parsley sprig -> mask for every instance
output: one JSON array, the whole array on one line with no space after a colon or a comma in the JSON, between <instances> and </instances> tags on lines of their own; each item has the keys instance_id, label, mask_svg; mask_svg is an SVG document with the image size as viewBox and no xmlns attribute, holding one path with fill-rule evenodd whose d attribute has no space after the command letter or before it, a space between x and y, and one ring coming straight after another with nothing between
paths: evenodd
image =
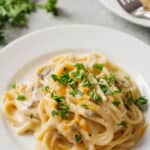
<instances>
[{"instance_id":1,"label":"parsley sprig","mask_svg":"<svg viewBox=\"0 0 150 150\"><path fill-rule=\"evenodd\" d=\"M39 4L36 2L31 1L33 0L0 0L0 45L2 45L6 43L6 40L4 31L7 24L18 27L22 27L27 26L28 21L28 17L31 12L33 12L37 9L39 5L41 5L43 6L39 8L42 8L48 12L51 12L54 16L58 15L58 10L57 5L58 1L56 0L47 0L45 4Z\"/></svg>"}]
</instances>

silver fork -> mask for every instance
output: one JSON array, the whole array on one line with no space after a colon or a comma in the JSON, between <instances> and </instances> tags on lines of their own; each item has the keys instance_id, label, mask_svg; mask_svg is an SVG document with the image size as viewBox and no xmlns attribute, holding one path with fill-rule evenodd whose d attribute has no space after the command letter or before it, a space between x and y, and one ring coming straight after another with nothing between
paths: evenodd
<instances>
[{"instance_id":1,"label":"silver fork","mask_svg":"<svg viewBox=\"0 0 150 150\"><path fill-rule=\"evenodd\" d=\"M141 2L138 0L117 0L124 10L125 10L129 13L137 17L143 18L150 19L150 11L148 11L144 10L144 7L143 7Z\"/></svg>"}]
</instances>

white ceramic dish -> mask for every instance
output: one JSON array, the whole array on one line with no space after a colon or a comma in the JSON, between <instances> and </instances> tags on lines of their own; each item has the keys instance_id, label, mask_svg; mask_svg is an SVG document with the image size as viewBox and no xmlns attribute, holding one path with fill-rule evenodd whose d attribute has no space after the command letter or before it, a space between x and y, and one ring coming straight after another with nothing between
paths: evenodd
<instances>
[{"instance_id":1,"label":"white ceramic dish","mask_svg":"<svg viewBox=\"0 0 150 150\"><path fill-rule=\"evenodd\" d=\"M102 53L114 62L126 68L133 76L137 82L143 94L150 98L150 96L147 83L150 83L150 72L149 68L150 60L149 58L150 54L150 47L146 45L142 42L130 36L111 29L107 29L102 27L83 25L68 25L66 26L50 28L35 32L25 36L13 42L4 48L0 53L0 66L1 70L0 81L0 97L3 92L12 82L22 80L34 71L36 67L46 61L51 57L58 54L63 54L67 52L78 54L91 52L87 49ZM35 145L34 138L27 136L22 136L24 137L17 136L3 116L0 112L0 143L1 149L8 150L34 150ZM150 145L149 141L150 135L150 130L149 127L144 137L135 149L136 150L149 150ZM146 119L149 124L150 122L150 110L146 112ZM55 50L57 49L67 49L65 50ZM144 81L143 77L145 78L146 82Z\"/></svg>"},{"instance_id":2,"label":"white ceramic dish","mask_svg":"<svg viewBox=\"0 0 150 150\"><path fill-rule=\"evenodd\" d=\"M146 27L150 27L150 18L149 20L147 19L138 18L131 15L124 11L118 3L117 0L99 0L100 4L101 3L112 12L121 17L122 18L123 18L133 23Z\"/></svg>"}]
</instances>

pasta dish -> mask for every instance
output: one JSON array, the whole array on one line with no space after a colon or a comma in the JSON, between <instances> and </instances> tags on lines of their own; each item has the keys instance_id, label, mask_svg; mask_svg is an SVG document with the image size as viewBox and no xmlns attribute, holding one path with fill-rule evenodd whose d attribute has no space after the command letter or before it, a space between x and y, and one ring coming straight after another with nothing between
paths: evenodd
<instances>
[{"instance_id":1,"label":"pasta dish","mask_svg":"<svg viewBox=\"0 0 150 150\"><path fill-rule=\"evenodd\" d=\"M67 54L69 55L61 55L53 58L47 63L39 68L34 76L28 81L21 83L14 83L10 89L3 94L3 108L5 116L17 131L17 133L21 135L28 134L33 134L37 140L36 150L129 150L140 140L146 129L147 125L144 119L142 110L145 108L143 106L149 101L141 95L139 90L133 79L123 70L119 67L113 64L102 55L100 54L92 54L81 56Z\"/></svg>"}]
</instances>

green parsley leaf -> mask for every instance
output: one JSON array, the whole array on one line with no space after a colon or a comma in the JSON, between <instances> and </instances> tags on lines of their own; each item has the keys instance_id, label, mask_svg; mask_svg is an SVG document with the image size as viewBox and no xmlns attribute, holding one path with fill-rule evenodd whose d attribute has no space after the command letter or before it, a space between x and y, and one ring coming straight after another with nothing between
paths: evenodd
<instances>
[{"instance_id":1,"label":"green parsley leaf","mask_svg":"<svg viewBox=\"0 0 150 150\"><path fill-rule=\"evenodd\" d=\"M66 71L59 77L56 75L55 74L51 75L52 79L55 81L57 81L61 84L66 85L71 82L69 75L69 73L70 72Z\"/></svg>"},{"instance_id":2,"label":"green parsley leaf","mask_svg":"<svg viewBox=\"0 0 150 150\"><path fill-rule=\"evenodd\" d=\"M148 103L148 99L146 99L146 98L142 96L138 98L135 102L136 105L141 109L143 109L143 106L147 104Z\"/></svg>"},{"instance_id":3,"label":"green parsley leaf","mask_svg":"<svg viewBox=\"0 0 150 150\"><path fill-rule=\"evenodd\" d=\"M43 85L42 90L46 92L49 91L49 86L44 86Z\"/></svg>"},{"instance_id":4,"label":"green parsley leaf","mask_svg":"<svg viewBox=\"0 0 150 150\"><path fill-rule=\"evenodd\" d=\"M47 0L46 5L45 3L45 8L47 12L50 12L55 16L59 15L58 14L57 2L59 1L55 0Z\"/></svg>"},{"instance_id":5,"label":"green parsley leaf","mask_svg":"<svg viewBox=\"0 0 150 150\"><path fill-rule=\"evenodd\" d=\"M110 85L114 84L115 80L116 82L116 77L115 73L111 72L108 78L106 79L109 85L110 83Z\"/></svg>"},{"instance_id":6,"label":"green parsley leaf","mask_svg":"<svg viewBox=\"0 0 150 150\"><path fill-rule=\"evenodd\" d=\"M90 96L91 100L95 102L97 104L101 102L102 101L101 97L97 94L95 88L90 94Z\"/></svg>"},{"instance_id":7,"label":"green parsley leaf","mask_svg":"<svg viewBox=\"0 0 150 150\"><path fill-rule=\"evenodd\" d=\"M22 101L23 101L27 98L23 95L18 95L17 100Z\"/></svg>"},{"instance_id":8,"label":"green parsley leaf","mask_svg":"<svg viewBox=\"0 0 150 150\"><path fill-rule=\"evenodd\" d=\"M55 116L58 115L58 110L52 110L51 114L53 115L51 116Z\"/></svg>"},{"instance_id":9,"label":"green parsley leaf","mask_svg":"<svg viewBox=\"0 0 150 150\"><path fill-rule=\"evenodd\" d=\"M11 87L14 89L16 88L16 83L13 83Z\"/></svg>"},{"instance_id":10,"label":"green parsley leaf","mask_svg":"<svg viewBox=\"0 0 150 150\"><path fill-rule=\"evenodd\" d=\"M52 74L51 77L54 81L59 81L59 78L56 76L58 75Z\"/></svg>"},{"instance_id":11,"label":"green parsley leaf","mask_svg":"<svg viewBox=\"0 0 150 150\"><path fill-rule=\"evenodd\" d=\"M85 78L82 83L83 86L86 86L91 88L92 86L93 88L93 85L89 80Z\"/></svg>"},{"instance_id":12,"label":"green parsley leaf","mask_svg":"<svg viewBox=\"0 0 150 150\"><path fill-rule=\"evenodd\" d=\"M63 96L56 96L56 94L54 90L51 94L51 98L52 98L59 103L65 100L65 97Z\"/></svg>"},{"instance_id":13,"label":"green parsley leaf","mask_svg":"<svg viewBox=\"0 0 150 150\"><path fill-rule=\"evenodd\" d=\"M122 120L116 125L121 126L126 126L126 122L123 120Z\"/></svg>"},{"instance_id":14,"label":"green parsley leaf","mask_svg":"<svg viewBox=\"0 0 150 150\"><path fill-rule=\"evenodd\" d=\"M84 70L85 68L83 64L79 63L75 64L75 67L79 70Z\"/></svg>"},{"instance_id":15,"label":"green parsley leaf","mask_svg":"<svg viewBox=\"0 0 150 150\"><path fill-rule=\"evenodd\" d=\"M82 138L82 135L80 134L76 134L75 136L75 140L78 144L81 140Z\"/></svg>"},{"instance_id":16,"label":"green parsley leaf","mask_svg":"<svg viewBox=\"0 0 150 150\"><path fill-rule=\"evenodd\" d=\"M103 64L94 64L93 67L93 69L97 70L102 71L104 66Z\"/></svg>"},{"instance_id":17,"label":"green parsley leaf","mask_svg":"<svg viewBox=\"0 0 150 150\"><path fill-rule=\"evenodd\" d=\"M88 109L88 105L86 104L82 104L81 106L86 109Z\"/></svg>"},{"instance_id":18,"label":"green parsley leaf","mask_svg":"<svg viewBox=\"0 0 150 150\"><path fill-rule=\"evenodd\" d=\"M100 82L99 85L101 89L104 93L106 95L112 94L111 93L111 91L108 86Z\"/></svg>"},{"instance_id":19,"label":"green parsley leaf","mask_svg":"<svg viewBox=\"0 0 150 150\"><path fill-rule=\"evenodd\" d=\"M62 119L66 119L69 111L70 109L70 107L66 104L60 104L58 108L58 111L62 118Z\"/></svg>"},{"instance_id":20,"label":"green parsley leaf","mask_svg":"<svg viewBox=\"0 0 150 150\"><path fill-rule=\"evenodd\" d=\"M82 96L84 94L78 89L72 89L72 91L68 92L73 96L79 95Z\"/></svg>"},{"instance_id":21,"label":"green parsley leaf","mask_svg":"<svg viewBox=\"0 0 150 150\"><path fill-rule=\"evenodd\" d=\"M120 105L120 101L116 99L113 101L113 104L118 107Z\"/></svg>"}]
</instances>

